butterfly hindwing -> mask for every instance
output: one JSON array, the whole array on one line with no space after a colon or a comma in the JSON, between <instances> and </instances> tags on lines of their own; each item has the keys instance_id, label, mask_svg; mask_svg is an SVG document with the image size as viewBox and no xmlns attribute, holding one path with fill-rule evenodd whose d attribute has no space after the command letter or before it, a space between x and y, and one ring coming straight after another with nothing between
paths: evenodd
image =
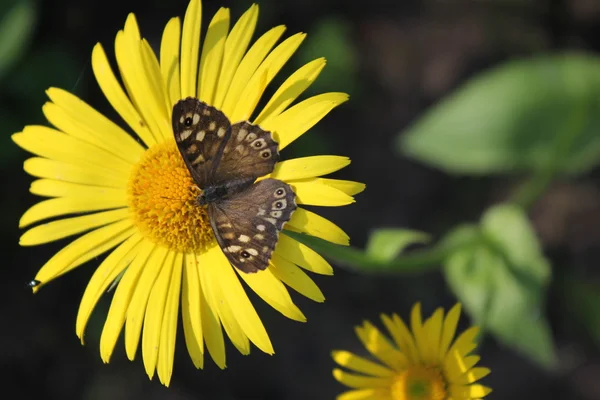
<instances>
[{"instance_id":1,"label":"butterfly hindwing","mask_svg":"<svg viewBox=\"0 0 600 400\"><path fill-rule=\"evenodd\" d=\"M228 198L209 204L208 208L209 218L218 243L231 264L242 271L248 273L266 269L278 240L279 234L285 223L289 221L296 207L295 195L290 185L275 179L265 179L252 185L247 189Z\"/></svg>"},{"instance_id":2,"label":"butterfly hindwing","mask_svg":"<svg viewBox=\"0 0 600 400\"><path fill-rule=\"evenodd\" d=\"M273 138L271 132L264 130L257 125L253 125L246 121L234 123L231 127L231 133L225 146L218 165L215 165L214 176L214 181L218 183L225 182L236 179L240 180L259 177L271 173L279 159L278 145Z\"/></svg>"},{"instance_id":3,"label":"butterfly hindwing","mask_svg":"<svg viewBox=\"0 0 600 400\"><path fill-rule=\"evenodd\" d=\"M220 157L230 134L231 125L227 117L219 110L195 98L189 97L178 102L173 109L172 122L176 143L185 162L197 185L202 188L211 183L212 174L219 162Z\"/></svg>"}]
</instances>

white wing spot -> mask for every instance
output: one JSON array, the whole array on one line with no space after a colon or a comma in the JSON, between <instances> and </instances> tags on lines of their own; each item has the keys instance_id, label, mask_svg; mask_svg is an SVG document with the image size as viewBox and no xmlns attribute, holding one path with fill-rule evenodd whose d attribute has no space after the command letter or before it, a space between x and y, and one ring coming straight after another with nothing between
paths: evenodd
<instances>
[{"instance_id":1,"label":"white wing spot","mask_svg":"<svg viewBox=\"0 0 600 400\"><path fill-rule=\"evenodd\" d=\"M250 241L250 237L246 235L243 235L243 234L239 236L238 240L241 242L246 243Z\"/></svg>"},{"instance_id":2,"label":"white wing spot","mask_svg":"<svg viewBox=\"0 0 600 400\"><path fill-rule=\"evenodd\" d=\"M255 236L254 234L254 238L258 240L262 240L264 239L264 235L260 234L256 234Z\"/></svg>"},{"instance_id":3,"label":"white wing spot","mask_svg":"<svg viewBox=\"0 0 600 400\"><path fill-rule=\"evenodd\" d=\"M202 142L205 137L206 132L203 129L196 134L196 140Z\"/></svg>"},{"instance_id":4,"label":"white wing spot","mask_svg":"<svg viewBox=\"0 0 600 400\"><path fill-rule=\"evenodd\" d=\"M188 129L189 130L183 130L180 134L180 140L185 140L191 135L193 131Z\"/></svg>"},{"instance_id":5,"label":"white wing spot","mask_svg":"<svg viewBox=\"0 0 600 400\"><path fill-rule=\"evenodd\" d=\"M198 124L198 123L200 120L200 115L196 113L193 116L193 123L194 125Z\"/></svg>"},{"instance_id":6,"label":"white wing spot","mask_svg":"<svg viewBox=\"0 0 600 400\"><path fill-rule=\"evenodd\" d=\"M264 246L262 249L263 254L264 253L267 253L269 249L269 248L268 246Z\"/></svg>"},{"instance_id":7,"label":"white wing spot","mask_svg":"<svg viewBox=\"0 0 600 400\"><path fill-rule=\"evenodd\" d=\"M250 248L246 248L245 250L250 254L254 256L257 256L258 255L258 251L256 249Z\"/></svg>"},{"instance_id":8,"label":"white wing spot","mask_svg":"<svg viewBox=\"0 0 600 400\"><path fill-rule=\"evenodd\" d=\"M262 208L259 208L258 213L257 211L257 216L261 216L266 214L266 210ZM263 226L264 229L264 226L263 225L259 225L259 226ZM260 231L260 228L259 229Z\"/></svg>"},{"instance_id":9,"label":"white wing spot","mask_svg":"<svg viewBox=\"0 0 600 400\"><path fill-rule=\"evenodd\" d=\"M210 122L208 130L210 131L214 131L216 128L216 123L217 122L214 121Z\"/></svg>"},{"instance_id":10,"label":"white wing spot","mask_svg":"<svg viewBox=\"0 0 600 400\"><path fill-rule=\"evenodd\" d=\"M211 113L209 109L205 109L202 111L203 115L208 116L210 116Z\"/></svg>"},{"instance_id":11,"label":"white wing spot","mask_svg":"<svg viewBox=\"0 0 600 400\"><path fill-rule=\"evenodd\" d=\"M220 127L217 132L217 136L220 138L224 136L226 132L226 129L222 127Z\"/></svg>"},{"instance_id":12,"label":"white wing spot","mask_svg":"<svg viewBox=\"0 0 600 400\"><path fill-rule=\"evenodd\" d=\"M241 129L238 131L237 140L237 141L241 141L240 142L245 138L248 133L249 132L245 129Z\"/></svg>"},{"instance_id":13,"label":"white wing spot","mask_svg":"<svg viewBox=\"0 0 600 400\"><path fill-rule=\"evenodd\" d=\"M274 225L278 224L277 223L277 219L275 218L270 218L268 217L263 219L268 222L269 222Z\"/></svg>"},{"instance_id":14,"label":"white wing spot","mask_svg":"<svg viewBox=\"0 0 600 400\"><path fill-rule=\"evenodd\" d=\"M235 150L241 154L243 155L244 154L248 151L245 150L247 149L245 145L239 144L241 145L236 146Z\"/></svg>"},{"instance_id":15,"label":"white wing spot","mask_svg":"<svg viewBox=\"0 0 600 400\"><path fill-rule=\"evenodd\" d=\"M224 249L227 250L229 252L238 252L243 247L236 245L231 245Z\"/></svg>"},{"instance_id":16,"label":"white wing spot","mask_svg":"<svg viewBox=\"0 0 600 400\"><path fill-rule=\"evenodd\" d=\"M260 224L259 226L258 224L256 228L260 231L261 231L261 232L265 230L266 226L265 228L265 225Z\"/></svg>"},{"instance_id":17,"label":"white wing spot","mask_svg":"<svg viewBox=\"0 0 600 400\"><path fill-rule=\"evenodd\" d=\"M179 122L180 120L180 124L181 122L183 124L185 120L185 117L182 115L180 118Z\"/></svg>"},{"instance_id":18,"label":"white wing spot","mask_svg":"<svg viewBox=\"0 0 600 400\"><path fill-rule=\"evenodd\" d=\"M199 154L196 159L192 162L192 165L197 165L197 164L205 162L205 159L203 155L201 154Z\"/></svg>"}]
</instances>

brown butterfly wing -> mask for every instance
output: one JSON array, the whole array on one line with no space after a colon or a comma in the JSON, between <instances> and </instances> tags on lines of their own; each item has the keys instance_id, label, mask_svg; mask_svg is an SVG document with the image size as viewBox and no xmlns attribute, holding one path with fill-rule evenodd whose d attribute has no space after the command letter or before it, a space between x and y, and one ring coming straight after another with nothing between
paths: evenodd
<instances>
[{"instance_id":1,"label":"brown butterfly wing","mask_svg":"<svg viewBox=\"0 0 600 400\"><path fill-rule=\"evenodd\" d=\"M283 228L284 224L289 221L296 208L295 194L290 185L275 179L265 179L252 185L247 189L228 198L209 204L208 211L214 233L221 248L232 265L242 271L248 273L266 269L278 240L279 233Z\"/></svg>"},{"instance_id":2,"label":"brown butterfly wing","mask_svg":"<svg viewBox=\"0 0 600 400\"><path fill-rule=\"evenodd\" d=\"M246 121L234 123L231 127L231 132L220 159L218 165L214 165L215 169L213 177L215 183L222 183L234 180L244 180L250 178L255 178L266 175L272 172L279 159L278 145L273 138L271 132L264 130L257 125L253 125Z\"/></svg>"},{"instance_id":3,"label":"brown butterfly wing","mask_svg":"<svg viewBox=\"0 0 600 400\"><path fill-rule=\"evenodd\" d=\"M176 142L180 152L193 178L198 186L202 188L211 183L214 171L219 164L220 157L231 133L231 126L227 117L220 111L195 98L189 97L178 102L173 109L172 124Z\"/></svg>"}]
</instances>

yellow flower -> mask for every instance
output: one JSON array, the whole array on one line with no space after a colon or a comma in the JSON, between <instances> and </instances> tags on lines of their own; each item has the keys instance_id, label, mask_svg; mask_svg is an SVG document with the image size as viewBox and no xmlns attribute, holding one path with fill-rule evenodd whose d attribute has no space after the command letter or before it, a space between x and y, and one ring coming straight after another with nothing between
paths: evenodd
<instances>
[{"instance_id":1,"label":"yellow flower","mask_svg":"<svg viewBox=\"0 0 600 400\"><path fill-rule=\"evenodd\" d=\"M216 243L205 210L194 203L197 192L175 144L171 124L172 107L181 97L194 96L222 110L232 122L248 119L273 133L281 149L290 144L348 97L343 93L325 93L291 105L316 78L326 63L321 57L296 70L276 91L259 113L255 109L266 87L304 40L306 34L298 33L276 45L286 28L278 25L251 43L258 16L258 5L251 6L230 29L230 10L221 7L209 23L200 53L201 1L190 1L182 26L179 18L172 18L165 26L158 59L148 42L141 37L134 14L130 14L115 41L116 60L123 85L119 83L100 43L92 51L92 68L105 97L140 141L71 93L53 87L47 91L50 101L43 106L43 113L54 127L28 126L12 137L19 146L37 156L25 161L24 170L37 178L31 185L31 193L49 198L26 210L20 221L21 228L51 218L56 220L33 227L23 234L19 244L31 247L82 233L50 259L37 273L34 290L105 252L110 252L94 273L82 298L76 322L76 333L83 342L86 324L99 298L113 283L118 282L101 336L100 351L103 362L109 361L123 326L127 357L134 360L140 339L144 366L150 379L156 370L162 384L169 385L172 373L177 322L180 305L187 348L195 366L202 369L205 349L219 367L225 368L225 347L222 329L242 355L250 353L250 341L265 353L274 353L270 339L239 279L282 314L299 322L307 319L293 302L285 285L315 301L323 302L323 294L304 270L331 276L332 268L320 255L282 233L268 270L253 274L242 274L231 266ZM319 178L349 164L347 157L317 156L279 162L271 176L289 183L295 189L298 205L339 206L349 204L365 186L356 182ZM338 226L300 206L285 228L320 237L335 243L348 244L348 237Z\"/></svg>"},{"instance_id":2,"label":"yellow flower","mask_svg":"<svg viewBox=\"0 0 600 400\"><path fill-rule=\"evenodd\" d=\"M479 331L478 327L469 328L453 341L460 314L460 304L455 305L445 317L442 308L437 309L431 317L422 324L420 303L413 305L411 316L411 331L397 315L381 315L382 321L393 339L393 344L373 325L369 321L365 321L363 326L356 327L356 332L363 345L380 363L373 362L346 351L333 351L333 357L336 363L357 373L349 373L336 368L332 371L335 379L345 385L354 389L338 396L337 400L457 400L480 399L490 393L491 389L475 382L489 374L490 369L474 366L479 362L480 356L470 354L476 347L475 339Z\"/></svg>"}]
</instances>

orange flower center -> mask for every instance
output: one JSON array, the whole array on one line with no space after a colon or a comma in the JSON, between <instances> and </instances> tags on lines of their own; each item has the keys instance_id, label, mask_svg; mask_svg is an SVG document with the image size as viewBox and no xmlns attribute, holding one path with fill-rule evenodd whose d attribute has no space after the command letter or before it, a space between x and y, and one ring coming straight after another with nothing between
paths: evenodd
<instances>
[{"instance_id":1,"label":"orange flower center","mask_svg":"<svg viewBox=\"0 0 600 400\"><path fill-rule=\"evenodd\" d=\"M192 179L174 142L170 141L155 145L148 149L132 171L128 185L128 204L137 227L144 236L153 242L181 252L201 251L214 242L214 237L205 207L199 206L196 201L199 190Z\"/></svg>"},{"instance_id":2,"label":"orange flower center","mask_svg":"<svg viewBox=\"0 0 600 400\"><path fill-rule=\"evenodd\" d=\"M443 400L447 397L445 380L437 368L421 366L412 366L397 376L391 386L391 397L395 400Z\"/></svg>"}]
</instances>

